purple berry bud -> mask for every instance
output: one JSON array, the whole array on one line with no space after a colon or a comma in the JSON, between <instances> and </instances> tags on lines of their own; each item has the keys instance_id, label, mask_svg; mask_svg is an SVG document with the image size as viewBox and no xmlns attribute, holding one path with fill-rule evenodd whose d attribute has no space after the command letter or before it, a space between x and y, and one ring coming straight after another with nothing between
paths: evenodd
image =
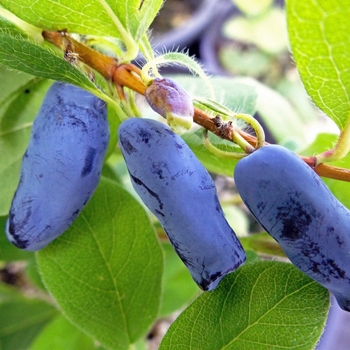
<instances>
[{"instance_id":1,"label":"purple berry bud","mask_svg":"<svg viewBox=\"0 0 350 350\"><path fill-rule=\"evenodd\" d=\"M175 132L180 134L188 130L192 126L194 111L192 100L185 90L180 85L170 78L155 78L152 84L146 89L145 96L151 108L163 117L166 118L169 125Z\"/></svg>"}]
</instances>

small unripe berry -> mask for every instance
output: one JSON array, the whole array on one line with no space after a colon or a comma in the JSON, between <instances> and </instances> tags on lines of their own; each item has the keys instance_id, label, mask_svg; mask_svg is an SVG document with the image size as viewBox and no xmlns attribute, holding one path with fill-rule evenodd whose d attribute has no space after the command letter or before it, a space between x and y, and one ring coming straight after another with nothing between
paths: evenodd
<instances>
[{"instance_id":1,"label":"small unripe berry","mask_svg":"<svg viewBox=\"0 0 350 350\"><path fill-rule=\"evenodd\" d=\"M167 123L175 133L182 134L191 128L193 121L194 109L191 97L187 93L180 85L170 78L156 78L148 88L146 89L145 96L151 108L163 117L167 119Z\"/></svg>"}]
</instances>

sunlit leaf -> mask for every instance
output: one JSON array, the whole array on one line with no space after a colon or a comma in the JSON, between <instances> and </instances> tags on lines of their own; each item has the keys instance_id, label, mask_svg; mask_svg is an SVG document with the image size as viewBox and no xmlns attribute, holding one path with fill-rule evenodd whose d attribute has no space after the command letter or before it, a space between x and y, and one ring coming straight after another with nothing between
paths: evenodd
<instances>
[{"instance_id":1,"label":"sunlit leaf","mask_svg":"<svg viewBox=\"0 0 350 350\"><path fill-rule=\"evenodd\" d=\"M289 0L287 4L287 10L288 28L291 48L297 67L306 89L316 105L328 115L342 130L348 121L350 114L350 81L348 70L350 63L349 53L350 45L350 38L348 34L350 30L350 2L346 0L331 1L323 0L307 0L303 1Z\"/></svg>"},{"instance_id":2,"label":"sunlit leaf","mask_svg":"<svg viewBox=\"0 0 350 350\"><path fill-rule=\"evenodd\" d=\"M256 350L285 349L301 349L308 350L313 349L322 333L329 307L329 295L328 291L299 271L292 264L266 261L247 264L241 267L235 272L227 276L215 291L208 293L204 293L193 302L174 322L161 343L160 350L195 349L207 350L220 349L252 349Z\"/></svg>"},{"instance_id":3,"label":"sunlit leaf","mask_svg":"<svg viewBox=\"0 0 350 350\"><path fill-rule=\"evenodd\" d=\"M87 7L86 2L82 0L77 0L73 2L66 0L62 0L58 2L50 0L43 0L35 2L24 0L2 0L0 4L23 20L29 23L45 30L59 30L66 29L70 32L82 34L98 35L99 36L122 37L119 26L120 25L133 36L136 41L140 39L146 31L161 7L163 0L147 0L143 1L137 0L92 0Z\"/></svg>"},{"instance_id":4,"label":"sunlit leaf","mask_svg":"<svg viewBox=\"0 0 350 350\"><path fill-rule=\"evenodd\" d=\"M127 349L148 331L157 316L160 300L162 271L163 267L162 253L152 227L143 209L131 195L113 182L103 179L91 200L69 230L37 255L39 268L45 285L67 317L75 324L107 347L120 350Z\"/></svg>"}]
</instances>

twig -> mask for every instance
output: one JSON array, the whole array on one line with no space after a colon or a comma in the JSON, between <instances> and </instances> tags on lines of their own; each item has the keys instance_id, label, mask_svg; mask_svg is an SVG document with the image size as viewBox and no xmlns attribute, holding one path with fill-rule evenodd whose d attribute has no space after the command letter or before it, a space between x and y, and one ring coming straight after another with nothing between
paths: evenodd
<instances>
[{"instance_id":1,"label":"twig","mask_svg":"<svg viewBox=\"0 0 350 350\"><path fill-rule=\"evenodd\" d=\"M71 52L77 54L78 59L101 74L105 79L113 81L117 86L126 87L144 96L147 87L141 79L141 72L139 68L132 64L118 64L117 60L111 57L102 54L82 44L70 37L64 29L60 31L42 31L43 38L63 50L63 52ZM316 166L316 157L310 156L308 157L300 156L309 166L313 168L318 175L329 178L350 182L350 169L347 169L326 164L321 164ZM194 122L211 132L224 139L232 141L232 135L225 134L213 121L213 116L206 112L196 107L194 109ZM244 138L252 146L256 146L257 138L239 129L233 130Z\"/></svg>"}]
</instances>

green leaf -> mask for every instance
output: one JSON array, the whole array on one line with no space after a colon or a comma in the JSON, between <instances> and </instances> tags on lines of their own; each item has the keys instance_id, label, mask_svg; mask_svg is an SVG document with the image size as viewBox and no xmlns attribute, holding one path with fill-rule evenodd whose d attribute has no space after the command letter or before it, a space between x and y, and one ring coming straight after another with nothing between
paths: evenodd
<instances>
[{"instance_id":1,"label":"green leaf","mask_svg":"<svg viewBox=\"0 0 350 350\"><path fill-rule=\"evenodd\" d=\"M41 29L30 24L22 20L6 9L0 5L0 30L3 32L13 36L19 35L20 36L25 36L39 43L43 43L44 39L42 35L42 31Z\"/></svg>"},{"instance_id":2,"label":"green leaf","mask_svg":"<svg viewBox=\"0 0 350 350\"><path fill-rule=\"evenodd\" d=\"M0 63L9 68L43 78L66 82L82 88L90 92L110 104L115 110L119 118L126 117L118 103L103 92L92 82L88 76L55 53L50 49L40 46L17 35L13 36L6 34L0 32L0 41L1 45L0 56ZM103 79L97 79L99 84L106 89L106 81Z\"/></svg>"},{"instance_id":3,"label":"green leaf","mask_svg":"<svg viewBox=\"0 0 350 350\"><path fill-rule=\"evenodd\" d=\"M251 250L245 250L246 254L246 263L256 262L260 261L260 259L257 253Z\"/></svg>"},{"instance_id":4,"label":"green leaf","mask_svg":"<svg viewBox=\"0 0 350 350\"><path fill-rule=\"evenodd\" d=\"M163 339L159 350L194 349L208 350L225 349L252 349L256 350L285 349L313 349L322 333L329 307L329 295L328 291L299 271L292 264L266 261L247 264L241 267L235 272L225 277L217 289L209 293L204 293L199 297L176 319Z\"/></svg>"},{"instance_id":5,"label":"green leaf","mask_svg":"<svg viewBox=\"0 0 350 350\"><path fill-rule=\"evenodd\" d=\"M237 164L237 160L231 160L219 158L210 152L204 147L203 142L203 134L201 130L199 132L191 133L187 133L181 136L189 146L196 156L209 171L218 174L229 176L233 177L233 170L236 164ZM233 150L234 144L228 141L223 140L215 135L209 134L209 138L212 143L217 147L222 148L226 151Z\"/></svg>"},{"instance_id":6,"label":"green leaf","mask_svg":"<svg viewBox=\"0 0 350 350\"><path fill-rule=\"evenodd\" d=\"M45 0L34 2L26 0L2 0L1 5L23 20L31 24L46 30L61 30L65 28L74 33L116 37L121 38L119 23L124 27L124 29L130 32L137 42L146 31L161 7L163 0L147 0L143 1L139 0L95 0L89 1L89 6L86 6L86 2L82 0L78 0L73 2L66 0L62 0L58 2L50 0Z\"/></svg>"},{"instance_id":7,"label":"green leaf","mask_svg":"<svg viewBox=\"0 0 350 350\"><path fill-rule=\"evenodd\" d=\"M0 190L1 194L0 203L0 215L7 215L9 210L10 204L18 183L22 158L29 140L32 123L42 102L43 96L51 82L41 80L37 78L32 78L28 80L26 75L20 75L23 79L24 84L21 86L22 80L14 78L14 83L13 87L11 78L16 74L9 74L4 76L2 82L5 86L9 86L9 94L0 93L1 100L0 107L0 151L3 156L0 159Z\"/></svg>"},{"instance_id":8,"label":"green leaf","mask_svg":"<svg viewBox=\"0 0 350 350\"><path fill-rule=\"evenodd\" d=\"M146 61L149 61L153 59L154 57L154 52L150 42L147 35L145 33L141 38L139 42L139 45L140 49L144 56Z\"/></svg>"},{"instance_id":9,"label":"green leaf","mask_svg":"<svg viewBox=\"0 0 350 350\"><path fill-rule=\"evenodd\" d=\"M350 45L350 24L349 20L350 12L350 2L346 0L333 1L319 0L308 0L304 1L291 0L287 1L287 20L291 49L300 75L307 91L317 106L327 114L342 130L349 119L350 107L349 99L350 81L348 72L349 62L348 56Z\"/></svg>"},{"instance_id":10,"label":"green leaf","mask_svg":"<svg viewBox=\"0 0 350 350\"><path fill-rule=\"evenodd\" d=\"M57 310L51 305L39 300L31 299L25 299L12 292L13 298L9 297L5 300L1 300L0 307L0 346L1 350L19 350L28 349L28 346L41 331L46 324L57 314ZM0 295L4 289L4 287L0 287Z\"/></svg>"},{"instance_id":11,"label":"green leaf","mask_svg":"<svg viewBox=\"0 0 350 350\"><path fill-rule=\"evenodd\" d=\"M1 44L0 57L0 63L10 68L43 78L45 78L67 82L78 86L96 94L97 89L87 76L67 62L63 58L43 47L17 36L11 36L0 32L0 40Z\"/></svg>"},{"instance_id":12,"label":"green leaf","mask_svg":"<svg viewBox=\"0 0 350 350\"><path fill-rule=\"evenodd\" d=\"M150 348L146 340L145 339L141 339L139 340L134 344L133 345L132 350L149 350ZM97 350L105 350L100 348Z\"/></svg>"},{"instance_id":13,"label":"green leaf","mask_svg":"<svg viewBox=\"0 0 350 350\"><path fill-rule=\"evenodd\" d=\"M30 283L38 289L39 289L47 293L46 287L43 283L41 276L39 272L36 259L34 254L31 251L32 255L32 259L28 260L25 268L25 272L26 276Z\"/></svg>"},{"instance_id":14,"label":"green leaf","mask_svg":"<svg viewBox=\"0 0 350 350\"><path fill-rule=\"evenodd\" d=\"M128 30L135 38L135 34L139 25L138 10L140 4L140 0L94 0L92 4L98 8L102 8L98 11L106 12L107 17L109 17L108 21L115 22L114 16L121 22L124 28ZM88 15L90 11L84 10L85 4L82 2L77 4L77 7L81 13ZM106 32L102 36L110 33L114 36L120 36L114 33L116 28L111 32Z\"/></svg>"},{"instance_id":15,"label":"green leaf","mask_svg":"<svg viewBox=\"0 0 350 350\"><path fill-rule=\"evenodd\" d=\"M4 33L6 32L8 34L13 36L18 35L23 35L23 34L19 28L12 22L5 18L4 19L4 14L3 12L8 10L3 9L0 4L0 31Z\"/></svg>"},{"instance_id":16,"label":"green leaf","mask_svg":"<svg viewBox=\"0 0 350 350\"><path fill-rule=\"evenodd\" d=\"M92 199L68 231L43 250L37 254L39 268L48 291L53 295L65 315L75 324L107 347L120 350L127 349L147 332L157 315L160 301L163 262L162 253L153 229L144 210L130 194L113 182L103 178Z\"/></svg>"},{"instance_id":17,"label":"green leaf","mask_svg":"<svg viewBox=\"0 0 350 350\"><path fill-rule=\"evenodd\" d=\"M7 99L19 88L27 83L34 78L32 77L34 76L24 73L15 72L0 65L0 74L2 83L7 87L0 90L0 107L2 111Z\"/></svg>"},{"instance_id":18,"label":"green leaf","mask_svg":"<svg viewBox=\"0 0 350 350\"><path fill-rule=\"evenodd\" d=\"M94 340L90 337L85 334L65 318L62 316L58 316L51 321L43 330L38 336L29 348L29 350L95 350Z\"/></svg>"},{"instance_id":19,"label":"green leaf","mask_svg":"<svg viewBox=\"0 0 350 350\"><path fill-rule=\"evenodd\" d=\"M140 20L135 37L138 42L140 40L143 35L149 28L154 19L158 13L164 1L165 0L146 0L142 1L138 0L139 3L141 7L139 11L139 18Z\"/></svg>"},{"instance_id":20,"label":"green leaf","mask_svg":"<svg viewBox=\"0 0 350 350\"><path fill-rule=\"evenodd\" d=\"M17 300L18 298L22 298L22 295L21 295L19 290L12 286L11 285L0 282L0 303L3 303L9 301Z\"/></svg>"},{"instance_id":21,"label":"green leaf","mask_svg":"<svg viewBox=\"0 0 350 350\"><path fill-rule=\"evenodd\" d=\"M82 0L72 1L64 0L57 2L50 0L46 0L33 2L26 0L2 0L1 5L23 20L31 24L46 30L61 30L66 28L71 32L83 34L88 34L106 36L107 34L111 36L120 36L113 21L107 13L103 5L106 1L93 0L89 2L89 6ZM125 13L126 4L120 11ZM131 0L130 3L134 3L139 0ZM119 1L114 1L116 8Z\"/></svg>"},{"instance_id":22,"label":"green leaf","mask_svg":"<svg viewBox=\"0 0 350 350\"><path fill-rule=\"evenodd\" d=\"M190 302L199 291L198 287L193 280L189 272L174 250L170 243L163 242L162 246L164 251L165 258L164 281L162 305L161 304L160 316L168 315L178 310Z\"/></svg>"}]
</instances>

